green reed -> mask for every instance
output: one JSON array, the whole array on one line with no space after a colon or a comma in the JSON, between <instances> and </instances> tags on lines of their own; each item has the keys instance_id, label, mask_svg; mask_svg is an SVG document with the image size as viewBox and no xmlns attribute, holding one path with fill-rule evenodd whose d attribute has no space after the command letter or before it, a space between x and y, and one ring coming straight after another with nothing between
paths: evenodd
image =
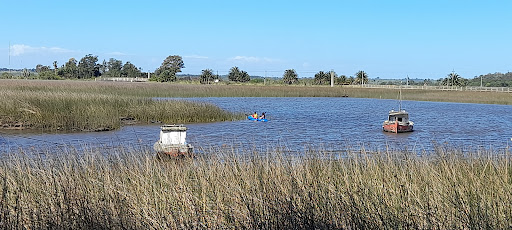
<instances>
[{"instance_id":1,"label":"green reed","mask_svg":"<svg viewBox=\"0 0 512 230\"><path fill-rule=\"evenodd\" d=\"M338 86L332 87L327 86L279 85L239 85L227 84L211 85L189 84L170 83L138 82L106 82L84 81L53 81L31 80L0 80L0 90L5 89L13 89L21 91L56 91L79 93L104 94L122 96L151 97L341 97L347 94L349 97L364 98L398 99L398 89L374 88L363 88ZM431 101L457 102L470 103L503 104L512 105L512 94L507 93L465 91L449 91L433 90L411 89L402 89L403 100Z\"/></svg>"},{"instance_id":2,"label":"green reed","mask_svg":"<svg viewBox=\"0 0 512 230\"><path fill-rule=\"evenodd\" d=\"M67 149L35 155L23 151L6 154L0 159L0 225L6 228L101 228L188 229L192 228L211 229L223 228L278 229L384 228L457 229L482 228L503 229L512 227L512 171L509 153L484 151L463 154L456 150L438 149L434 155L420 156L406 152L352 152L341 158L319 150L308 151L300 156L285 155L278 152L256 152L252 149L240 154L229 148L213 149L203 149L203 154L193 159L157 159L149 150L119 149L103 154L91 150L81 151Z\"/></svg>"},{"instance_id":3,"label":"green reed","mask_svg":"<svg viewBox=\"0 0 512 230\"><path fill-rule=\"evenodd\" d=\"M125 122L146 123L154 122L173 123L210 122L243 119L244 115L240 113L233 113L225 111L211 104L185 101L181 100L157 100L135 94L128 89L118 89L100 84L96 87L88 82L66 82L58 83L47 81L26 82L22 81L9 82L13 85L5 84L0 87L0 126L4 128L25 128L49 131L95 131L117 129Z\"/></svg>"}]
</instances>

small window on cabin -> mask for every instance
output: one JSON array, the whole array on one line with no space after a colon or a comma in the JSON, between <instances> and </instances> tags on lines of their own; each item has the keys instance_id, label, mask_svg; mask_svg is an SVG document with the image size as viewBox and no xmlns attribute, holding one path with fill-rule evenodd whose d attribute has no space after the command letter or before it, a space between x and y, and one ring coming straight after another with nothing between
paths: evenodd
<instances>
[{"instance_id":1,"label":"small window on cabin","mask_svg":"<svg viewBox=\"0 0 512 230\"><path fill-rule=\"evenodd\" d=\"M401 122L402 122L402 118L398 118L398 121Z\"/></svg>"}]
</instances>

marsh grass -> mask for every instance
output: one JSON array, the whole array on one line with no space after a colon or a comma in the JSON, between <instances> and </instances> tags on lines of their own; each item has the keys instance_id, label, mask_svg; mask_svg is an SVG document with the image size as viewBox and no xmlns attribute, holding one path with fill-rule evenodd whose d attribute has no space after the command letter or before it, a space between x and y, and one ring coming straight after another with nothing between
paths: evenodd
<instances>
[{"instance_id":1,"label":"marsh grass","mask_svg":"<svg viewBox=\"0 0 512 230\"><path fill-rule=\"evenodd\" d=\"M36 129L46 131L97 131L117 129L125 122L146 123L156 122L163 123L179 123L208 122L244 119L244 114L227 112L211 104L178 100L155 100L151 98L135 94L128 89L120 89L116 91L114 86L110 89L103 85L93 86L88 82L79 83L71 82L56 83L49 81L16 81L12 82L8 81L12 84L3 84L0 88L0 125L4 128L21 128Z\"/></svg>"},{"instance_id":2,"label":"marsh grass","mask_svg":"<svg viewBox=\"0 0 512 230\"><path fill-rule=\"evenodd\" d=\"M250 150L244 153L238 153L228 148L214 149L203 149L204 154L195 159L159 160L150 151L140 150L118 149L107 155L92 151L79 152L71 148L36 156L24 151L4 155L0 161L0 226L10 229L24 228L165 229L216 229L220 228L251 229L319 229L345 228L368 229L384 228L457 229L480 228L504 229L512 227L512 183L509 153L484 152L462 153L456 150L437 148L435 155L419 156L406 152L383 152L371 153L364 150L349 153L343 159L320 150L309 151L301 156L286 156L278 152L257 152Z\"/></svg>"},{"instance_id":3,"label":"marsh grass","mask_svg":"<svg viewBox=\"0 0 512 230\"><path fill-rule=\"evenodd\" d=\"M223 85L177 84L146 82L147 83L76 81L53 81L31 80L0 80L0 89L9 89L37 91L57 91L81 93L103 94L123 96L131 96L151 98L156 97L341 97L345 95L358 98L398 99L398 93L397 89L376 88L362 88L337 86L332 88L328 86L272 85L267 86L259 85ZM512 105L512 94L508 93L465 91L449 91L433 90L411 89L402 89L403 100L430 101L472 103Z\"/></svg>"}]
</instances>

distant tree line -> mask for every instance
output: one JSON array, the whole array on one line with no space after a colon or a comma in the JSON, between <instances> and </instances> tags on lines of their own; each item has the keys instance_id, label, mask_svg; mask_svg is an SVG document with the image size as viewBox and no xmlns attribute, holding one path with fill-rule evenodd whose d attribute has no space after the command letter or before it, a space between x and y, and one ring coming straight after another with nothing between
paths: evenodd
<instances>
[{"instance_id":1,"label":"distant tree line","mask_svg":"<svg viewBox=\"0 0 512 230\"><path fill-rule=\"evenodd\" d=\"M88 54L78 61L74 58L71 58L65 63L59 67L57 61L54 61L51 66L39 64L33 69L36 74L24 68L20 77L24 78L43 79L53 80L64 79L89 79L102 76L105 77L128 77L133 78L146 76L142 72L140 68L129 62L124 63L120 60L110 58L108 62L104 60L101 64L97 62L99 57ZM7 76L9 73L3 72L1 78L11 78L14 76Z\"/></svg>"},{"instance_id":2,"label":"distant tree line","mask_svg":"<svg viewBox=\"0 0 512 230\"><path fill-rule=\"evenodd\" d=\"M473 86L494 87L512 87L512 73L510 72L504 74L502 73L491 73L484 75L476 76L472 79L465 79L455 72L453 72L448 74L445 78L440 79L437 81L439 85L450 86L455 86L459 87L466 86Z\"/></svg>"},{"instance_id":3,"label":"distant tree line","mask_svg":"<svg viewBox=\"0 0 512 230\"><path fill-rule=\"evenodd\" d=\"M354 76L347 77L346 75L342 75L338 76L336 72L332 71L320 71L314 75L313 84L316 85L330 85L331 83L331 72L332 72L334 84L337 85L341 85L364 84L368 84L369 80L369 76L366 72L361 70L361 71L356 72Z\"/></svg>"},{"instance_id":4,"label":"distant tree line","mask_svg":"<svg viewBox=\"0 0 512 230\"><path fill-rule=\"evenodd\" d=\"M481 85L485 87L512 87L512 72L502 73L496 72L498 73L491 73L474 77L474 78L468 81L468 86L479 86Z\"/></svg>"},{"instance_id":5,"label":"distant tree line","mask_svg":"<svg viewBox=\"0 0 512 230\"><path fill-rule=\"evenodd\" d=\"M55 79L90 79L98 77L120 78L124 77L129 78L146 77L147 73L143 73L142 69L129 62L124 63L120 60L113 58L98 64L98 57L91 54L87 54L78 61L74 58L71 58L65 63L59 67L57 61L54 61L51 66L39 64L33 69L24 69L17 74L20 78ZM372 80L373 84L404 84L404 81L411 85L437 85L461 87L466 86L505 87L512 87L512 72L502 73L491 73L484 75L476 76L472 79L465 79L454 71L437 80L429 79L410 81L409 78L404 79L383 81L378 78ZM370 83L369 76L366 72L362 70L355 73L354 76L337 75L334 71L320 71L315 74L313 80L300 80L297 72L293 69L286 69L280 81L281 84L303 84L300 82L316 85L331 85L331 73L335 85L353 85L366 84ZM185 66L182 57L178 55L170 55L164 60L159 68L152 74L149 80L160 82L173 82L178 80L177 75ZM240 83L249 82L259 83L265 80L260 77L256 77L252 80L250 75L245 71L236 66L232 67L227 75L227 80ZM212 69L203 69L200 75L188 75L183 80L191 80L196 79L202 84L211 84L221 80L219 74L214 74ZM0 68L0 78L12 78L14 77L7 68Z\"/></svg>"}]
</instances>

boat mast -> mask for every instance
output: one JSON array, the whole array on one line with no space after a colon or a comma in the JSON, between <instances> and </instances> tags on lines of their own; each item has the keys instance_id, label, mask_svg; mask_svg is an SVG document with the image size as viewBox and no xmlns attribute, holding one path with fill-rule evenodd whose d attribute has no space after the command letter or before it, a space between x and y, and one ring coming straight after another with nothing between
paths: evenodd
<instances>
[{"instance_id":1,"label":"boat mast","mask_svg":"<svg viewBox=\"0 0 512 230\"><path fill-rule=\"evenodd\" d=\"M401 90L401 86L400 84L399 91L399 112L403 111L402 110L402 99Z\"/></svg>"}]
</instances>

